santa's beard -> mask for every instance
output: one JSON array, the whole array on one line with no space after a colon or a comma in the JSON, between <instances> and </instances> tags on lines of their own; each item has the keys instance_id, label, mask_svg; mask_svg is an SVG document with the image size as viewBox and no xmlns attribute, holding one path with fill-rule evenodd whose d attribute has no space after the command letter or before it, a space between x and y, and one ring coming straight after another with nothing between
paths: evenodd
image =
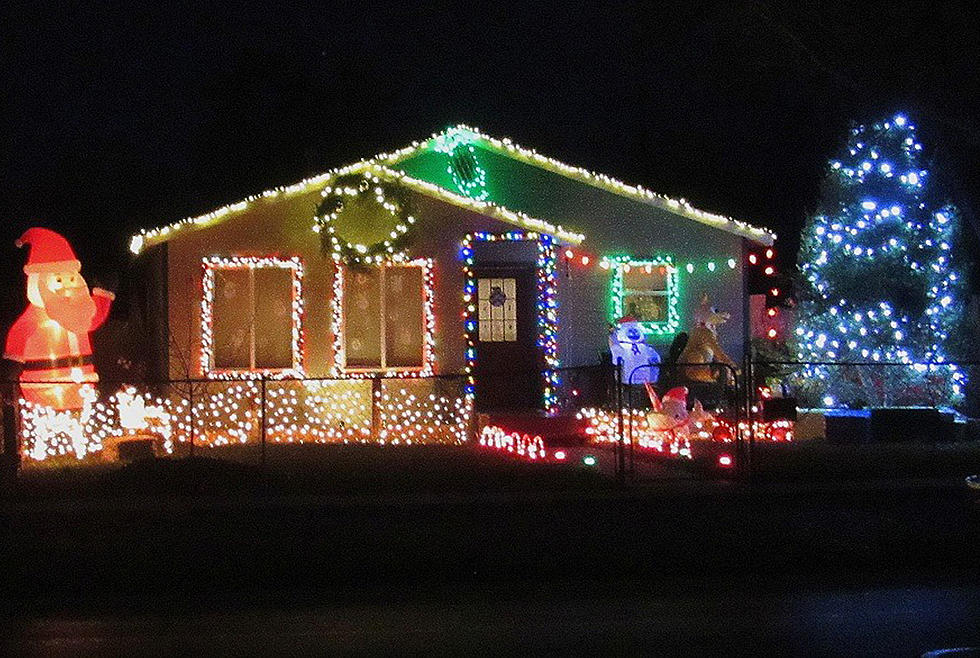
<instances>
[{"instance_id":1,"label":"santa's beard","mask_svg":"<svg viewBox=\"0 0 980 658\"><path fill-rule=\"evenodd\" d=\"M63 328L74 333L87 333L96 312L95 304L86 288L75 289L71 295L54 293L42 286L40 291L45 311L49 317L59 323Z\"/></svg>"}]
</instances>

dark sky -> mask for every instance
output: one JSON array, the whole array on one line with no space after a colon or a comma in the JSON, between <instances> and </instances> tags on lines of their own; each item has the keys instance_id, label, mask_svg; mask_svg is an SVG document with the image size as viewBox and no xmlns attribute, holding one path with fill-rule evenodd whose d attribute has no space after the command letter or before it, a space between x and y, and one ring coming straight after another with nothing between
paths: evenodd
<instances>
[{"instance_id":1,"label":"dark sky","mask_svg":"<svg viewBox=\"0 0 980 658\"><path fill-rule=\"evenodd\" d=\"M963 205L980 204L980 111L978 107L978 24L965 3L891 2L785 8L778 2L562 4L560 12L500 0L423 9L409 2L396 9L359 3L273 3L261 8L238 8L229 3L79 3L76 9L35 8L36 3L0 10L2 77L2 182L0 186L0 275L17 287L24 256L11 243L24 228L37 223L62 231L73 241L89 278L110 279L126 266L126 238L140 227L163 224L417 139L461 120L560 158L778 231L784 263L791 264L802 219L815 204L825 167L851 120L866 121L899 110L908 112Z\"/></svg>"}]
</instances>

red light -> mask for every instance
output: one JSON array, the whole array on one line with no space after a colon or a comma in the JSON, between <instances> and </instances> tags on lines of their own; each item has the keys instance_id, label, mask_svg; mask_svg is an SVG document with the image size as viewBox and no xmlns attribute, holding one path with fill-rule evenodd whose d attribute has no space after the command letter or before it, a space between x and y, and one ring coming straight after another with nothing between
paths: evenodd
<instances>
[{"instance_id":1,"label":"red light","mask_svg":"<svg viewBox=\"0 0 980 658\"><path fill-rule=\"evenodd\" d=\"M774 274L774 268L771 266L767 266L764 271L766 275L770 275L770 276Z\"/></svg>"},{"instance_id":2,"label":"red light","mask_svg":"<svg viewBox=\"0 0 980 658\"><path fill-rule=\"evenodd\" d=\"M730 455L726 454L719 455L717 462L719 466L727 468L731 467L733 464L733 459Z\"/></svg>"},{"instance_id":3,"label":"red light","mask_svg":"<svg viewBox=\"0 0 980 658\"><path fill-rule=\"evenodd\" d=\"M579 393L578 389L572 389L571 393L572 393L573 396L578 396L579 394Z\"/></svg>"},{"instance_id":4,"label":"red light","mask_svg":"<svg viewBox=\"0 0 980 658\"><path fill-rule=\"evenodd\" d=\"M770 291L771 295L774 296L778 296L779 294L779 289L777 288L772 288Z\"/></svg>"},{"instance_id":5,"label":"red light","mask_svg":"<svg viewBox=\"0 0 980 658\"><path fill-rule=\"evenodd\" d=\"M712 440L719 442L729 442L733 440L731 429L723 423L718 423L712 431Z\"/></svg>"},{"instance_id":6,"label":"red light","mask_svg":"<svg viewBox=\"0 0 980 658\"><path fill-rule=\"evenodd\" d=\"M769 317L773 317L775 316L777 312L775 308L769 308L767 312L767 313Z\"/></svg>"},{"instance_id":7,"label":"red light","mask_svg":"<svg viewBox=\"0 0 980 658\"><path fill-rule=\"evenodd\" d=\"M590 262L590 258L587 256L583 255L581 258L581 262L583 266L587 266Z\"/></svg>"},{"instance_id":8,"label":"red light","mask_svg":"<svg viewBox=\"0 0 980 658\"><path fill-rule=\"evenodd\" d=\"M774 328L772 328L768 330L767 334L770 339L775 339L777 335L777 330Z\"/></svg>"},{"instance_id":9,"label":"red light","mask_svg":"<svg viewBox=\"0 0 980 658\"><path fill-rule=\"evenodd\" d=\"M767 259L772 259L774 255L774 252L771 248L766 250L765 254Z\"/></svg>"},{"instance_id":10,"label":"red light","mask_svg":"<svg viewBox=\"0 0 980 658\"><path fill-rule=\"evenodd\" d=\"M566 258L571 259L574 257L574 252L570 249L569 249L565 251L565 254Z\"/></svg>"},{"instance_id":11,"label":"red light","mask_svg":"<svg viewBox=\"0 0 980 658\"><path fill-rule=\"evenodd\" d=\"M555 459L561 461L561 460L565 460L567 456L566 452L562 450L557 450L554 454Z\"/></svg>"},{"instance_id":12,"label":"red light","mask_svg":"<svg viewBox=\"0 0 980 658\"><path fill-rule=\"evenodd\" d=\"M750 254L749 257L749 262L754 265L757 264L758 260L756 254Z\"/></svg>"}]
</instances>

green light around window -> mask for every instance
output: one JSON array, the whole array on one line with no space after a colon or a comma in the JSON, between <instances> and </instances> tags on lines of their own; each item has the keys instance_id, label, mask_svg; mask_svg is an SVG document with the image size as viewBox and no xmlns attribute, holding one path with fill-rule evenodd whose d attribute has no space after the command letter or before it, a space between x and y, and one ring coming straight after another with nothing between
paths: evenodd
<instances>
[{"instance_id":1,"label":"green light around window","mask_svg":"<svg viewBox=\"0 0 980 658\"><path fill-rule=\"evenodd\" d=\"M639 321L646 333L656 335L674 334L680 325L678 308L679 297L678 272L670 256L657 257L650 260L634 260L624 256L604 259L613 269L610 295L611 299L610 311L613 322L627 314L625 304L626 292L624 275L629 268L666 267L666 288L667 310L666 318L658 321Z\"/></svg>"},{"instance_id":2,"label":"green light around window","mask_svg":"<svg viewBox=\"0 0 980 658\"><path fill-rule=\"evenodd\" d=\"M447 170L459 192L464 196L477 200L486 200L489 195L486 185L487 176L486 171L479 163L473 143L478 137L474 132L459 128L452 128L436 138L433 149L437 152L446 153L448 160Z\"/></svg>"}]
</instances>

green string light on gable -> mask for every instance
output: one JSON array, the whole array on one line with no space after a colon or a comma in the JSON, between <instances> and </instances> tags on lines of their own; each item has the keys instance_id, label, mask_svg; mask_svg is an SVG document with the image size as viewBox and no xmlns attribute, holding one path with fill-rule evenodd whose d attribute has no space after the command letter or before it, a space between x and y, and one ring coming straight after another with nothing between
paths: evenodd
<instances>
[{"instance_id":1,"label":"green string light on gable","mask_svg":"<svg viewBox=\"0 0 980 658\"><path fill-rule=\"evenodd\" d=\"M486 185L487 177L486 171L479 163L473 143L478 137L475 132L454 126L435 138L433 148L436 152L445 153L448 160L447 171L450 175L454 184L460 193L469 198L481 201L487 199L489 195Z\"/></svg>"}]
</instances>

